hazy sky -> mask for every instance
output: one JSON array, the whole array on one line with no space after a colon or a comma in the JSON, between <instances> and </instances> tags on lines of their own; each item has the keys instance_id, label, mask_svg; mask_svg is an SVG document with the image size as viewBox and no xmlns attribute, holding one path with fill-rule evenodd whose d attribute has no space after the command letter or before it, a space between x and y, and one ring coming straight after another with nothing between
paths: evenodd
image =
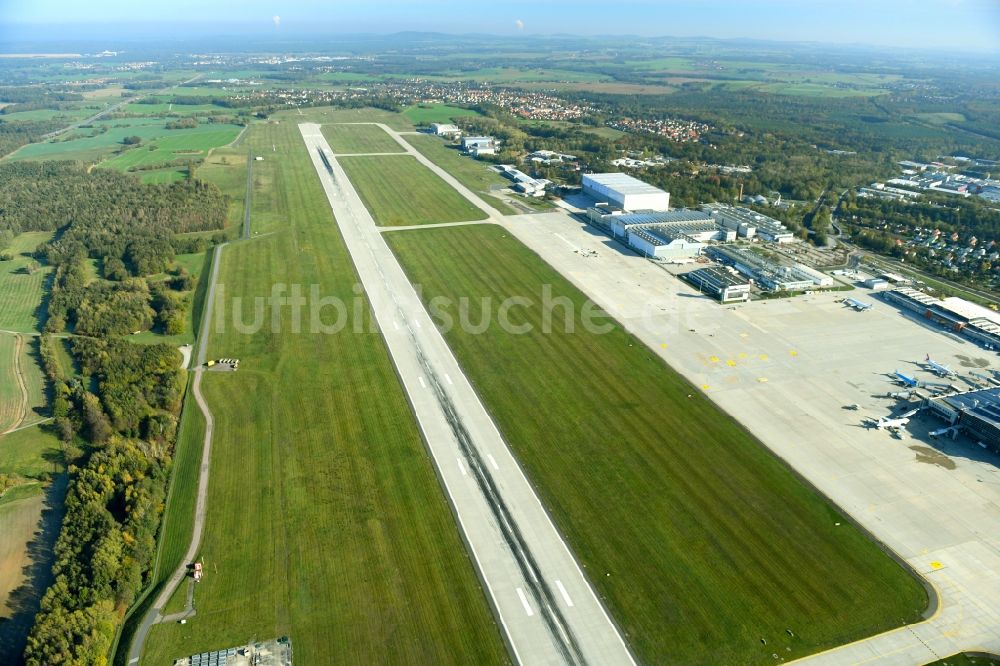
<instances>
[{"instance_id":1,"label":"hazy sky","mask_svg":"<svg viewBox=\"0 0 1000 666\"><path fill-rule=\"evenodd\" d=\"M673 0L164 0L0 0L0 42L18 38L18 31L49 24L80 23L80 38L100 25L102 37L109 23L162 24L160 36L170 36L184 30L199 34L264 34L278 32L290 38L300 34L365 32L388 33L404 30L509 34L621 34L738 37L791 41L813 41L989 51L1000 51L1000 0ZM272 19L280 15L280 27Z\"/></svg>"}]
</instances>

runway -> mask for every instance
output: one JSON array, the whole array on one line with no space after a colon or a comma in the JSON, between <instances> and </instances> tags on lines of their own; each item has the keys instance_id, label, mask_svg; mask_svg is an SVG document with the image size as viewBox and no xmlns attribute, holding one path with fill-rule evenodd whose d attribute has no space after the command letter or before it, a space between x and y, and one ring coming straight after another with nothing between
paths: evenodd
<instances>
[{"instance_id":1,"label":"runway","mask_svg":"<svg viewBox=\"0 0 1000 666\"><path fill-rule=\"evenodd\" d=\"M516 662L527 664L631 664L635 663L621 635L591 587L415 291L350 182L316 124L306 123L298 125L421 429L468 546Z\"/></svg>"}]
</instances>

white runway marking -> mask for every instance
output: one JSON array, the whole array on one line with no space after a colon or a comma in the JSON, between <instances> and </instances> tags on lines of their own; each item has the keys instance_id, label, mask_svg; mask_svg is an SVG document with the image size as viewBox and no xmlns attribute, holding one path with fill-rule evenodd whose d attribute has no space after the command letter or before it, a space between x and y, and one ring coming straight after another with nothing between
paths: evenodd
<instances>
[{"instance_id":1,"label":"white runway marking","mask_svg":"<svg viewBox=\"0 0 1000 666\"><path fill-rule=\"evenodd\" d=\"M419 320L415 319L414 322L416 328L421 328L421 325Z\"/></svg>"},{"instance_id":2,"label":"white runway marking","mask_svg":"<svg viewBox=\"0 0 1000 666\"><path fill-rule=\"evenodd\" d=\"M518 587L516 590L522 604L526 613L529 617L535 615L532 609L522 588Z\"/></svg>"},{"instance_id":3,"label":"white runway marking","mask_svg":"<svg viewBox=\"0 0 1000 666\"><path fill-rule=\"evenodd\" d=\"M451 385L453 385L453 382L450 377L447 373L445 373L445 377L447 382Z\"/></svg>"},{"instance_id":4,"label":"white runway marking","mask_svg":"<svg viewBox=\"0 0 1000 666\"><path fill-rule=\"evenodd\" d=\"M567 591L561 581L557 579L555 583L567 606L573 607L574 605Z\"/></svg>"},{"instance_id":5,"label":"white runway marking","mask_svg":"<svg viewBox=\"0 0 1000 666\"><path fill-rule=\"evenodd\" d=\"M394 320L393 323L395 330L399 330L400 328L399 324L398 322Z\"/></svg>"},{"instance_id":6,"label":"white runway marking","mask_svg":"<svg viewBox=\"0 0 1000 666\"><path fill-rule=\"evenodd\" d=\"M421 376L417 378L422 388L426 388L426 385L424 380L422 376Z\"/></svg>"},{"instance_id":7,"label":"white runway marking","mask_svg":"<svg viewBox=\"0 0 1000 666\"><path fill-rule=\"evenodd\" d=\"M487 456L494 470L499 470L499 467L495 459L491 454L487 454Z\"/></svg>"},{"instance_id":8,"label":"white runway marking","mask_svg":"<svg viewBox=\"0 0 1000 666\"><path fill-rule=\"evenodd\" d=\"M465 466L463 462L459 457L458 459L456 459L461 472L463 476L467 476L467 474Z\"/></svg>"}]
</instances>

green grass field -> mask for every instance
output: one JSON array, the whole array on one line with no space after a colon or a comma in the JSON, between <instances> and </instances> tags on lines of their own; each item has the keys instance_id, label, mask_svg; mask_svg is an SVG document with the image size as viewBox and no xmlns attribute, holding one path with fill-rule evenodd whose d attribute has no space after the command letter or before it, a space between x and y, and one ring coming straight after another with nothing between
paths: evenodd
<instances>
[{"instance_id":1,"label":"green grass field","mask_svg":"<svg viewBox=\"0 0 1000 666\"><path fill-rule=\"evenodd\" d=\"M482 220L488 217L483 211L474 206L435 174L421 164L412 155L385 157L347 157L339 160L355 188L379 226L398 226L419 224Z\"/></svg>"},{"instance_id":2,"label":"green grass field","mask_svg":"<svg viewBox=\"0 0 1000 666\"><path fill-rule=\"evenodd\" d=\"M216 421L208 514L202 550L207 575L196 591L197 615L186 623L154 626L143 663L162 664L192 653L280 635L291 636L298 663L365 663L373 659L397 663L503 663L507 655L379 333L346 331L337 335L291 334L287 308L280 333L241 334L231 326L210 336L209 357L236 356L242 360L239 373L206 375L204 389ZM282 208L270 213L287 221L274 235L226 247L219 276L229 298L267 295L274 282L321 285L324 293L351 301L357 279L296 126L296 113L264 131L255 125L247 140L258 151L276 145L275 187L283 192L269 201ZM190 492L190 463L178 462L182 467L170 506L189 515L177 493ZM183 537L167 515L164 561L182 551ZM184 442L198 435L198 424L185 425Z\"/></svg>"},{"instance_id":3,"label":"green grass field","mask_svg":"<svg viewBox=\"0 0 1000 666\"><path fill-rule=\"evenodd\" d=\"M970 654L960 653L928 664L925 666L1000 666L1000 657L975 656Z\"/></svg>"},{"instance_id":4,"label":"green grass field","mask_svg":"<svg viewBox=\"0 0 1000 666\"><path fill-rule=\"evenodd\" d=\"M40 330L37 313L44 296L50 268L41 266L29 273L28 267L37 263L29 255L39 244L49 241L53 235L49 232L27 232L18 235L6 249L16 255L12 261L0 262L0 328L20 332L35 332Z\"/></svg>"},{"instance_id":5,"label":"green grass field","mask_svg":"<svg viewBox=\"0 0 1000 666\"><path fill-rule=\"evenodd\" d=\"M419 104L408 107L403 111L403 115L408 118L416 125L425 125L436 122L443 123L448 123L459 117L480 115L477 111L445 104Z\"/></svg>"},{"instance_id":6,"label":"green grass field","mask_svg":"<svg viewBox=\"0 0 1000 666\"><path fill-rule=\"evenodd\" d=\"M20 421L20 406L23 400L23 396L16 378L14 361L15 353L19 353L16 336L8 334L0 333L0 432L4 432L9 428L17 425Z\"/></svg>"},{"instance_id":7,"label":"green grass field","mask_svg":"<svg viewBox=\"0 0 1000 666\"><path fill-rule=\"evenodd\" d=\"M619 326L603 336L582 329L579 316L585 299L580 292L502 228L486 225L397 232L386 236L413 282L422 284L425 302L439 295L476 304L489 297L495 306L514 294L535 300L532 308L514 307L512 324L530 323L535 329L527 335L507 334L495 326L479 336L452 328L447 339L548 508L640 658L645 663L702 664L771 664L773 652L789 660L918 619L928 602L920 584L742 428ZM569 298L577 313L577 332L568 334L558 322L549 335L541 332L541 285L551 285L553 298ZM457 306L448 309L457 322Z\"/></svg>"},{"instance_id":8,"label":"green grass field","mask_svg":"<svg viewBox=\"0 0 1000 666\"><path fill-rule=\"evenodd\" d=\"M379 127L375 125L322 125L322 131L332 150L336 153L401 153L406 151L392 137Z\"/></svg>"},{"instance_id":9,"label":"green grass field","mask_svg":"<svg viewBox=\"0 0 1000 666\"><path fill-rule=\"evenodd\" d=\"M406 141L426 157L444 169L469 189L481 194L489 194L492 186L508 187L511 182L491 169L488 165L463 155L456 149L448 147L439 137L427 135L405 136ZM492 196L483 199L499 212L505 215L518 214L516 210Z\"/></svg>"},{"instance_id":10,"label":"green grass field","mask_svg":"<svg viewBox=\"0 0 1000 666\"><path fill-rule=\"evenodd\" d=\"M179 130L163 130L162 134L146 141L144 145L138 146L102 163L102 167L126 170L145 165L160 164L176 160L189 160L198 161L204 158L209 150L232 142L238 135L242 128L235 125L206 124L191 129Z\"/></svg>"},{"instance_id":11,"label":"green grass field","mask_svg":"<svg viewBox=\"0 0 1000 666\"><path fill-rule=\"evenodd\" d=\"M0 505L40 493L49 476L61 470L62 448L60 440L48 430L37 426L16 431L0 437L0 473L15 474L25 479L25 483L19 485L0 497Z\"/></svg>"}]
</instances>

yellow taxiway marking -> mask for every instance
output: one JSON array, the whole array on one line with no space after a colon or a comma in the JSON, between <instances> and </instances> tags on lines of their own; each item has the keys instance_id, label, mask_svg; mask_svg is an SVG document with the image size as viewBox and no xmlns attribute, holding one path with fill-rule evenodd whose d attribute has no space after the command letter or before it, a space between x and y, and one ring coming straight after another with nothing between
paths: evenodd
<instances>
[{"instance_id":1,"label":"yellow taxiway marking","mask_svg":"<svg viewBox=\"0 0 1000 666\"><path fill-rule=\"evenodd\" d=\"M765 354L761 354L758 358L762 361L766 361L768 360L768 356Z\"/></svg>"},{"instance_id":2,"label":"yellow taxiway marking","mask_svg":"<svg viewBox=\"0 0 1000 666\"><path fill-rule=\"evenodd\" d=\"M738 358L742 359L746 359L748 355L744 352L740 352L738 355Z\"/></svg>"},{"instance_id":3,"label":"yellow taxiway marking","mask_svg":"<svg viewBox=\"0 0 1000 666\"><path fill-rule=\"evenodd\" d=\"M726 362L726 364L730 367L735 367L737 362L732 359L728 359Z\"/></svg>"},{"instance_id":4,"label":"yellow taxiway marking","mask_svg":"<svg viewBox=\"0 0 1000 666\"><path fill-rule=\"evenodd\" d=\"M742 332L738 335L742 338L746 338L749 337L749 334L745 332Z\"/></svg>"},{"instance_id":5,"label":"yellow taxiway marking","mask_svg":"<svg viewBox=\"0 0 1000 666\"><path fill-rule=\"evenodd\" d=\"M798 355L798 352L794 350L790 350L789 352L790 356L792 356L794 357Z\"/></svg>"},{"instance_id":6,"label":"yellow taxiway marking","mask_svg":"<svg viewBox=\"0 0 1000 666\"><path fill-rule=\"evenodd\" d=\"M703 384L701 388L706 391L709 389L709 385L707 384Z\"/></svg>"},{"instance_id":7,"label":"yellow taxiway marking","mask_svg":"<svg viewBox=\"0 0 1000 666\"><path fill-rule=\"evenodd\" d=\"M716 356L711 356L708 360L712 363L718 363L720 359Z\"/></svg>"},{"instance_id":8,"label":"yellow taxiway marking","mask_svg":"<svg viewBox=\"0 0 1000 666\"><path fill-rule=\"evenodd\" d=\"M757 381L761 383L766 383L768 380L768 378L764 377L759 377Z\"/></svg>"},{"instance_id":9,"label":"yellow taxiway marking","mask_svg":"<svg viewBox=\"0 0 1000 666\"><path fill-rule=\"evenodd\" d=\"M665 343L661 343L661 348L666 348L669 346Z\"/></svg>"},{"instance_id":10,"label":"yellow taxiway marking","mask_svg":"<svg viewBox=\"0 0 1000 666\"><path fill-rule=\"evenodd\" d=\"M943 564L939 561L932 561L930 564L931 568L935 570L939 570L939 569L943 568Z\"/></svg>"}]
</instances>

